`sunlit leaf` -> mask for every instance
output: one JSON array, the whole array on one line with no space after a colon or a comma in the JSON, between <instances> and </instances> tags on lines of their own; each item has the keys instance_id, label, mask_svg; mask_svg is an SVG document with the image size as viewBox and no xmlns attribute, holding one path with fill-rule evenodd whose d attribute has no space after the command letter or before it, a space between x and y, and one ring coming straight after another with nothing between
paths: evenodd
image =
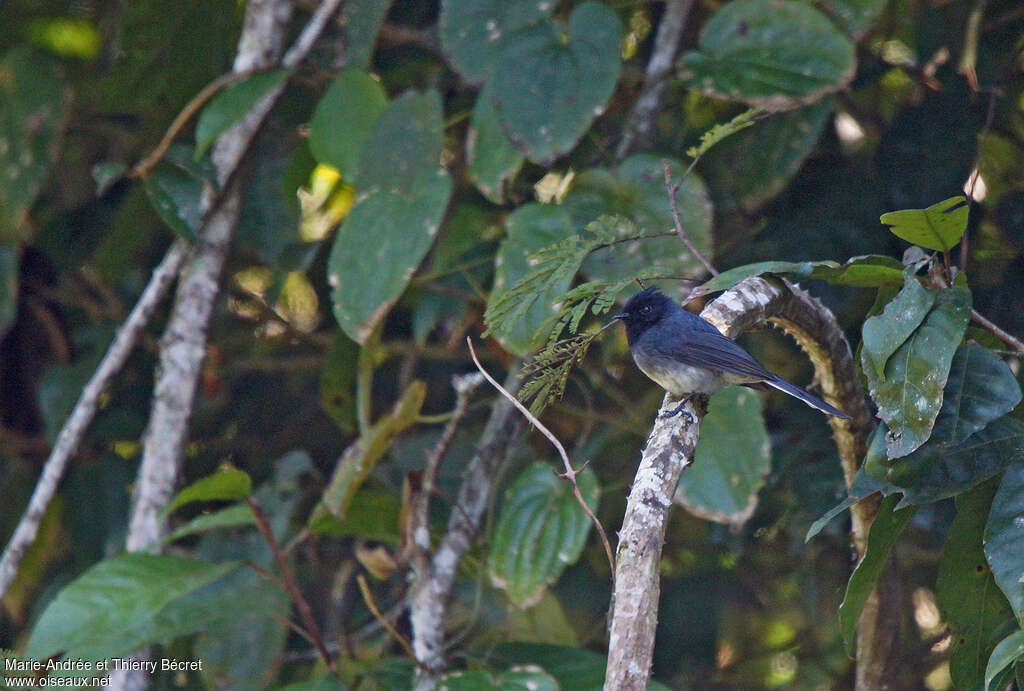
<instances>
[{"instance_id":1,"label":"sunlit leaf","mask_svg":"<svg viewBox=\"0 0 1024 691\"><path fill-rule=\"evenodd\" d=\"M948 251L958 243L967 227L969 208L963 195L950 198L922 210L917 209L896 211L885 213L880 218L881 223L889 225L892 233L907 241L925 248L935 250Z\"/></svg>"},{"instance_id":2,"label":"sunlit leaf","mask_svg":"<svg viewBox=\"0 0 1024 691\"><path fill-rule=\"evenodd\" d=\"M247 498L252 493L252 484L250 476L246 472L230 466L226 466L220 470L193 483L180 491L166 509L169 512L184 505L199 501L229 501Z\"/></svg>"}]
</instances>

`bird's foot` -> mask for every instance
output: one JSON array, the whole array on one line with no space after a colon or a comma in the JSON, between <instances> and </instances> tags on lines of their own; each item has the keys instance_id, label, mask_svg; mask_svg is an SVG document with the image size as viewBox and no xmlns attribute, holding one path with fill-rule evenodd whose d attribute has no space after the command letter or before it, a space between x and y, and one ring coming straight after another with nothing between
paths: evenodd
<instances>
[{"instance_id":1,"label":"bird's foot","mask_svg":"<svg viewBox=\"0 0 1024 691\"><path fill-rule=\"evenodd\" d=\"M686 416L688 420L688 424L692 424L694 420L693 416L688 412L684 410L685 405L694 397L695 393L690 393L673 409L661 414L659 417L663 419L671 418L681 414Z\"/></svg>"}]
</instances>

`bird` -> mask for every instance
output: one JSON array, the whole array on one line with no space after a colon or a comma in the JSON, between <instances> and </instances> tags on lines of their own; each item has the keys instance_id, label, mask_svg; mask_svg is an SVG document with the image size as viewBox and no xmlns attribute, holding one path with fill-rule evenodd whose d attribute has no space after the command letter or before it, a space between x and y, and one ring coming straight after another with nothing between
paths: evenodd
<instances>
[{"instance_id":1,"label":"bird","mask_svg":"<svg viewBox=\"0 0 1024 691\"><path fill-rule=\"evenodd\" d=\"M624 323L631 355L639 369L648 377L675 397L684 397L677 407L663 414L665 418L678 415L689 400L696 394L711 395L731 383L756 388L772 387L801 400L808 405L829 415L844 419L850 416L803 389L770 372L741 346L722 334L710 323L699 316L686 311L654 287L649 287L629 298L622 313L612 316Z\"/></svg>"}]
</instances>

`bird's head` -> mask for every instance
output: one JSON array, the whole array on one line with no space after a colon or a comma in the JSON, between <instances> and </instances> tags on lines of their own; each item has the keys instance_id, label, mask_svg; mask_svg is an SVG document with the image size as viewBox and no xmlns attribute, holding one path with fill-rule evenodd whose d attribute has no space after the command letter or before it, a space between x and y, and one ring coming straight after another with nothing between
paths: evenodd
<instances>
[{"instance_id":1,"label":"bird's head","mask_svg":"<svg viewBox=\"0 0 1024 691\"><path fill-rule=\"evenodd\" d=\"M645 331L658 322L672 310L674 303L654 287L649 287L636 294L628 300L622 313L614 315L614 318L623 320L626 326L628 339L631 344Z\"/></svg>"}]
</instances>

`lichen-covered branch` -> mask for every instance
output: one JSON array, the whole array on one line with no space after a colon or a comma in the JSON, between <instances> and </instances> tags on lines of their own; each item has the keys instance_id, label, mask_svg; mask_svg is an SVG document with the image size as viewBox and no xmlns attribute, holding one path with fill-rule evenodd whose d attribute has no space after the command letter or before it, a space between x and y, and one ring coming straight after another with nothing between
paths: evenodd
<instances>
[{"instance_id":1,"label":"lichen-covered branch","mask_svg":"<svg viewBox=\"0 0 1024 691\"><path fill-rule=\"evenodd\" d=\"M664 534L673 495L681 473L691 463L704 410L699 406L689 408L690 415L656 420L644 450L628 502L619 542L605 689L646 689L649 682L660 589L659 568ZM847 482L851 482L865 450L867 437L873 426L871 413L858 379L851 349L831 312L809 294L782 279L748 278L705 307L701 315L730 338L769 322L789 332L812 359L823 398L850 414L850 421L829 417ZM863 635L865 642L864 663L858 652L858 685L878 679L885 660L881 645ZM863 502L855 507L853 533L859 556L863 554L867 533L877 507ZM860 621L865 633L870 630L883 639L877 621L866 622L867 615ZM661 410L665 411L674 403L667 395Z\"/></svg>"},{"instance_id":2,"label":"lichen-covered branch","mask_svg":"<svg viewBox=\"0 0 1024 691\"><path fill-rule=\"evenodd\" d=\"M512 439L522 423L513 405L507 398L499 397L494 405L473 457L468 465L444 534L432 558L413 560L413 582L410 599L410 617L413 633L413 647L418 665L415 687L416 691L432 691L443 674L444 620L445 608L453 586L458 563L470 547L489 499L494 479L506 457ZM505 383L505 388L515 394L520 384L519 366L515 362Z\"/></svg>"}]
</instances>

